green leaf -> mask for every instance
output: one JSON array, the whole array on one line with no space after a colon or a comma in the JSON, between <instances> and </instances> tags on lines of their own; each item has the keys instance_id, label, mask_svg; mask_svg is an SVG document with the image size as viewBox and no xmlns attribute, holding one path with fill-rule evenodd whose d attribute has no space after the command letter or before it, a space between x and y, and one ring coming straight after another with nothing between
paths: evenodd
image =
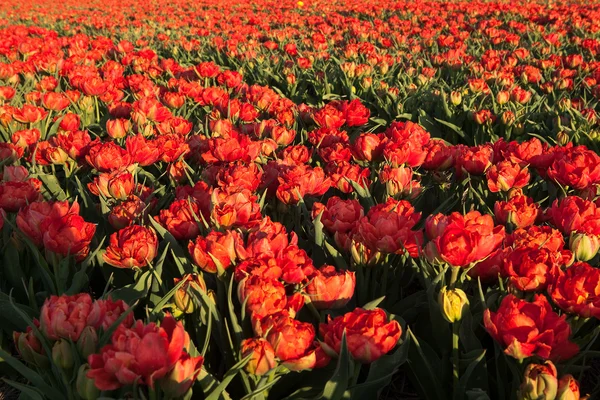
<instances>
[{"instance_id":1,"label":"green leaf","mask_svg":"<svg viewBox=\"0 0 600 400\"><path fill-rule=\"evenodd\" d=\"M229 384L237 374L241 371L252 356L252 353L237 363L225 374L223 379L218 386L209 393L205 393L205 400L218 400Z\"/></svg>"},{"instance_id":2,"label":"green leaf","mask_svg":"<svg viewBox=\"0 0 600 400\"><path fill-rule=\"evenodd\" d=\"M314 239L316 244L319 246L323 246L324 240L324 236L323 232L324 226L321 220L323 212L320 212L313 221L315 235Z\"/></svg>"},{"instance_id":3,"label":"green leaf","mask_svg":"<svg viewBox=\"0 0 600 400\"><path fill-rule=\"evenodd\" d=\"M36 372L25 365L5 351L0 348L0 361L4 361L17 371L22 376L32 383L36 388L41 390L47 396L52 399L60 400L64 399L64 395L46 383L42 377Z\"/></svg>"},{"instance_id":4,"label":"green leaf","mask_svg":"<svg viewBox=\"0 0 600 400\"><path fill-rule=\"evenodd\" d=\"M17 389L21 392L21 395L27 395L30 399L35 400L44 400L43 394L39 390L34 387L27 385L22 384L18 382L3 378L3 381L9 385Z\"/></svg>"},{"instance_id":5,"label":"green leaf","mask_svg":"<svg viewBox=\"0 0 600 400\"><path fill-rule=\"evenodd\" d=\"M48 174L32 174L31 177L39 179L43 183L43 188L42 193L46 193L45 197L49 200L54 199L61 201L67 200L68 197L61 186L56 176Z\"/></svg>"},{"instance_id":6,"label":"green leaf","mask_svg":"<svg viewBox=\"0 0 600 400\"><path fill-rule=\"evenodd\" d=\"M177 291L179 289L187 282L183 279L177 283L169 292L167 292L155 306L152 310L151 314L156 317L161 311L164 307L175 294Z\"/></svg>"},{"instance_id":7,"label":"green leaf","mask_svg":"<svg viewBox=\"0 0 600 400\"><path fill-rule=\"evenodd\" d=\"M16 306L31 320L36 314L32 308L21 304L18 305L13 303L7 294L0 292L0 326L4 329L10 332L15 331L25 331L28 325L27 319L22 318L20 314L15 309Z\"/></svg>"},{"instance_id":8,"label":"green leaf","mask_svg":"<svg viewBox=\"0 0 600 400\"><path fill-rule=\"evenodd\" d=\"M461 138L465 139L467 137L466 136L462 129L456 125L453 124L449 122L436 118L434 118L437 122L449 128L453 131L457 133Z\"/></svg>"},{"instance_id":9,"label":"green leaf","mask_svg":"<svg viewBox=\"0 0 600 400\"><path fill-rule=\"evenodd\" d=\"M459 383L454 389L454 399L458 400L464 398L464 394L466 393L469 380L475 369L482 361L486 353L486 349L483 349L478 357L470 363L465 372L461 375Z\"/></svg>"},{"instance_id":10,"label":"green leaf","mask_svg":"<svg viewBox=\"0 0 600 400\"><path fill-rule=\"evenodd\" d=\"M219 383L217 379L203 368L202 369L197 379L205 394L211 393L215 393L216 388L219 387ZM231 398L227 392L224 390L216 397L213 398L216 400L231 400Z\"/></svg>"},{"instance_id":11,"label":"green leaf","mask_svg":"<svg viewBox=\"0 0 600 400\"><path fill-rule=\"evenodd\" d=\"M350 394L347 390L354 369L353 366L354 363L350 356L347 346L346 335L345 331L344 331L341 342L340 352L336 368L332 376L326 384L321 396L320 399L333 400L337 400L350 398Z\"/></svg>"},{"instance_id":12,"label":"green leaf","mask_svg":"<svg viewBox=\"0 0 600 400\"><path fill-rule=\"evenodd\" d=\"M392 353L381 357L370 365L369 373L365 382L355 386L350 389L352 393L352 399L360 400L371 397L374 391L378 393L390 383L397 370L407 361L410 342L410 336L406 335L404 342Z\"/></svg>"},{"instance_id":13,"label":"green leaf","mask_svg":"<svg viewBox=\"0 0 600 400\"><path fill-rule=\"evenodd\" d=\"M148 218L153 227L159 234L163 238L168 242L171 248L173 255L176 259L176 262L180 270L181 277L186 273L190 273L194 271L193 270L186 255L186 253L181 246L178 241L174 238L172 234L156 221L152 218Z\"/></svg>"},{"instance_id":14,"label":"green leaf","mask_svg":"<svg viewBox=\"0 0 600 400\"><path fill-rule=\"evenodd\" d=\"M146 271L139 277L137 281L131 284L115 290L111 293L111 297L115 300L124 300L128 305L146 296L150 290L153 280L153 276L151 271Z\"/></svg>"},{"instance_id":15,"label":"green leaf","mask_svg":"<svg viewBox=\"0 0 600 400\"><path fill-rule=\"evenodd\" d=\"M382 296L367 303L361 308L364 308L366 310L372 310L378 307L378 306L385 298L385 296Z\"/></svg>"},{"instance_id":16,"label":"green leaf","mask_svg":"<svg viewBox=\"0 0 600 400\"><path fill-rule=\"evenodd\" d=\"M436 399L441 400L446 398L442 389L442 384L439 378L439 368L440 359L432 360L435 364L435 369L434 367L425 353L420 343L409 328L407 337L408 336L413 344L413 345L409 347L410 350L414 349L412 356L409 356L408 363L414 378L413 383L417 385L428 400Z\"/></svg>"}]
</instances>

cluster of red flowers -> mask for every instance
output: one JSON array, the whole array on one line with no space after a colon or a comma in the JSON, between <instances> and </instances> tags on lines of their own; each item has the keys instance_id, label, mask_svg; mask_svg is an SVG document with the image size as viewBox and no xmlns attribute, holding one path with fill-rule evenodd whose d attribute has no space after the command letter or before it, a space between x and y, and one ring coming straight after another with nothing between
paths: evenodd
<instances>
[{"instance_id":1,"label":"cluster of red flowers","mask_svg":"<svg viewBox=\"0 0 600 400\"><path fill-rule=\"evenodd\" d=\"M69 371L76 353L85 361L76 381L81 398L94 398L94 391L161 390L168 397L185 396L203 370L223 376L225 367L195 349L206 339L205 352L224 345L190 324L224 313L242 321L231 358L247 359L245 372L255 375L324 368L347 348L354 361L368 365L391 351L401 340L403 329L395 316L368 303L380 294L400 300L400 282L386 280L412 268L437 291L437 274L454 271L448 294L459 284L470 294L500 292L499 303L483 313L483 326L508 355L521 361L534 356L550 362L530 365L520 389L526 399L530 383L544 377L552 393L574 393L577 384L569 374L559 380L554 363L571 359L579 353L570 319L600 319L600 269L596 268L600 246L600 163L596 104L600 96L600 41L593 38L600 27L600 7L571 4L545 8L538 4L370 2L315 2L301 7L296 1L284 0L276 10L268 0L254 4L205 1L192 5L176 0L167 6L133 0L107 3L99 12L81 13L93 3L67 0L42 12L21 1L19 13L7 12L0 29L0 245L11 247L12 260L44 264L22 296L35 305L35 292L54 293L41 307L39 323L13 337L22 360L43 369L50 361ZM108 288L118 295L135 291L155 317L170 308L160 323L136 320L123 300L93 300L89 294L69 295L86 289L81 277L91 265L102 279L88 285L92 294ZM230 283L237 297L217 292ZM219 332L232 332L226 319Z\"/></svg>"}]
</instances>

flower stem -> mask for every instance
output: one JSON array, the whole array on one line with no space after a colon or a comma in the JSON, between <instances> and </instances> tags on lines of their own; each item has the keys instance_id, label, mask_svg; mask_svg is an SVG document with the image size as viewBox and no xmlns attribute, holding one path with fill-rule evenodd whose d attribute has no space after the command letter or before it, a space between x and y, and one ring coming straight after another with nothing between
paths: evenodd
<instances>
[{"instance_id":1,"label":"flower stem","mask_svg":"<svg viewBox=\"0 0 600 400\"><path fill-rule=\"evenodd\" d=\"M451 278L449 287L454 288L454 286L458 278L459 273L460 271L460 267L451 267Z\"/></svg>"},{"instance_id":2,"label":"flower stem","mask_svg":"<svg viewBox=\"0 0 600 400\"><path fill-rule=\"evenodd\" d=\"M460 363L459 354L459 337L460 321L456 321L456 322L452 324L452 351L453 373L453 387L456 388L459 383L459 374L460 376L459 367L459 361Z\"/></svg>"}]
</instances>

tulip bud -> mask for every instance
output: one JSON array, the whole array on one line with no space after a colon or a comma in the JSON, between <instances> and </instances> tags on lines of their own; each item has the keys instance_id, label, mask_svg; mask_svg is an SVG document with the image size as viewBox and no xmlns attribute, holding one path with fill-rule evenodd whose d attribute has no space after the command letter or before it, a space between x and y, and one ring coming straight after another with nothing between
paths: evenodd
<instances>
[{"instance_id":1,"label":"tulip bud","mask_svg":"<svg viewBox=\"0 0 600 400\"><path fill-rule=\"evenodd\" d=\"M513 129L513 133L517 136L518 136L522 135L525 131L525 128L523 123L519 122L520 123L515 124Z\"/></svg>"},{"instance_id":2,"label":"tulip bud","mask_svg":"<svg viewBox=\"0 0 600 400\"><path fill-rule=\"evenodd\" d=\"M516 119L516 118L513 112L511 111L506 111L502 113L501 118L502 123L506 126L510 126L513 125Z\"/></svg>"},{"instance_id":3,"label":"tulip bud","mask_svg":"<svg viewBox=\"0 0 600 400\"><path fill-rule=\"evenodd\" d=\"M454 106L458 106L462 101L462 94L458 91L452 91L450 95L450 98L451 102Z\"/></svg>"},{"instance_id":4,"label":"tulip bud","mask_svg":"<svg viewBox=\"0 0 600 400\"><path fill-rule=\"evenodd\" d=\"M23 360L40 368L47 368L49 364L48 358L44 353L41 342L39 340L35 335L32 329L29 327L25 333L15 332L13 335L14 342L17 349Z\"/></svg>"},{"instance_id":5,"label":"tulip bud","mask_svg":"<svg viewBox=\"0 0 600 400\"><path fill-rule=\"evenodd\" d=\"M58 147L51 147L53 148L49 148L46 152L46 158L53 164L58 165L62 165L66 163L69 158L68 154L62 149Z\"/></svg>"},{"instance_id":6,"label":"tulip bud","mask_svg":"<svg viewBox=\"0 0 600 400\"><path fill-rule=\"evenodd\" d=\"M201 275L195 274L189 274L181 278L186 281L176 292L174 296L174 300L177 307L180 311L186 314L192 314L196 308L194 291L203 292L207 292L206 284ZM176 284L180 281L176 278L175 282Z\"/></svg>"},{"instance_id":7,"label":"tulip bud","mask_svg":"<svg viewBox=\"0 0 600 400\"><path fill-rule=\"evenodd\" d=\"M448 322L453 323L459 321L462 317L465 308L468 307L469 302L465 292L458 288L452 289L448 289L445 285L441 290L438 297L438 302L443 316Z\"/></svg>"},{"instance_id":8,"label":"tulip bud","mask_svg":"<svg viewBox=\"0 0 600 400\"><path fill-rule=\"evenodd\" d=\"M79 102L79 106L81 110L88 114L92 114L94 111L94 101L92 97L88 96L82 96Z\"/></svg>"},{"instance_id":9,"label":"tulip bud","mask_svg":"<svg viewBox=\"0 0 600 400\"><path fill-rule=\"evenodd\" d=\"M559 110L564 112L571 108L571 100L568 98L563 98L558 101L558 106Z\"/></svg>"},{"instance_id":10,"label":"tulip bud","mask_svg":"<svg viewBox=\"0 0 600 400\"><path fill-rule=\"evenodd\" d=\"M108 120L106 123L106 129L109 136L114 139L124 138L128 133L131 129L131 121L126 119L116 119L114 120Z\"/></svg>"},{"instance_id":11,"label":"tulip bud","mask_svg":"<svg viewBox=\"0 0 600 400\"><path fill-rule=\"evenodd\" d=\"M377 264L381 255L380 252L374 252L370 249L363 243L359 242L355 242L353 239L350 250L354 263L358 265L365 266L369 265L370 266Z\"/></svg>"},{"instance_id":12,"label":"tulip bud","mask_svg":"<svg viewBox=\"0 0 600 400\"><path fill-rule=\"evenodd\" d=\"M72 368L74 363L72 350L71 345L67 340L63 339L59 339L54 345L52 349L52 359L54 363L61 368L65 370Z\"/></svg>"},{"instance_id":13,"label":"tulip bud","mask_svg":"<svg viewBox=\"0 0 600 400\"><path fill-rule=\"evenodd\" d=\"M252 339L246 339L241 342L241 349L242 357L252 356L245 367L246 371L251 374L261 376L277 366L274 351L271 345L267 340L260 338L256 338Z\"/></svg>"},{"instance_id":14,"label":"tulip bud","mask_svg":"<svg viewBox=\"0 0 600 400\"><path fill-rule=\"evenodd\" d=\"M79 369L77 375L76 384L76 388L77 392L82 399L86 400L90 400L97 399L100 395L100 390L96 386L93 379L87 378L87 373L89 369L89 364L83 364Z\"/></svg>"},{"instance_id":15,"label":"tulip bud","mask_svg":"<svg viewBox=\"0 0 600 400\"><path fill-rule=\"evenodd\" d=\"M98 336L96 330L91 326L87 326L83 330L77 343L77 347L81 355L85 359L87 359L89 355L96 352L96 347L98 343Z\"/></svg>"},{"instance_id":16,"label":"tulip bud","mask_svg":"<svg viewBox=\"0 0 600 400\"><path fill-rule=\"evenodd\" d=\"M508 92L504 91L501 91L497 93L496 100L499 105L501 105L505 104L509 101L510 97L510 95Z\"/></svg>"},{"instance_id":17,"label":"tulip bud","mask_svg":"<svg viewBox=\"0 0 600 400\"><path fill-rule=\"evenodd\" d=\"M566 146L570 141L569 135L564 131L561 131L557 133L557 143L561 146Z\"/></svg>"},{"instance_id":18,"label":"tulip bud","mask_svg":"<svg viewBox=\"0 0 600 400\"><path fill-rule=\"evenodd\" d=\"M168 398L178 398L184 396L192 386L200 372L203 361L203 356L192 357L188 354L184 354L176 363L170 373L160 380L160 387Z\"/></svg>"},{"instance_id":19,"label":"tulip bud","mask_svg":"<svg viewBox=\"0 0 600 400\"><path fill-rule=\"evenodd\" d=\"M557 393L558 380L557 379L557 371L554 365L551 361L547 361L543 364L529 364L525 371L523 381L519 389L518 396L518 400L554 400Z\"/></svg>"},{"instance_id":20,"label":"tulip bud","mask_svg":"<svg viewBox=\"0 0 600 400\"><path fill-rule=\"evenodd\" d=\"M569 247L572 252L577 260L582 261L589 261L597 254L600 249L600 241L597 236L589 234L583 233L572 233L569 240Z\"/></svg>"},{"instance_id":21,"label":"tulip bud","mask_svg":"<svg viewBox=\"0 0 600 400\"><path fill-rule=\"evenodd\" d=\"M579 385L572 375L568 374L560 378L558 385L557 396L556 394L555 400L580 400L580 392Z\"/></svg>"}]
</instances>

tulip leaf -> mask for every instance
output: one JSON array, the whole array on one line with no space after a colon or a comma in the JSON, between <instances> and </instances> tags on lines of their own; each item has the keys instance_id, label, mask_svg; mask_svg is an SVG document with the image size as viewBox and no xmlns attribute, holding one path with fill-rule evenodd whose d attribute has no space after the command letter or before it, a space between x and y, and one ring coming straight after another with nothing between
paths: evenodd
<instances>
[{"instance_id":1,"label":"tulip leaf","mask_svg":"<svg viewBox=\"0 0 600 400\"><path fill-rule=\"evenodd\" d=\"M155 319L161 311L169 301L173 297L177 291L179 289L187 282L182 279L158 301L150 313Z\"/></svg>"},{"instance_id":2,"label":"tulip leaf","mask_svg":"<svg viewBox=\"0 0 600 400\"><path fill-rule=\"evenodd\" d=\"M63 201L68 199L68 197L64 191L55 175L47 174L32 174L31 177L39 179L42 183L45 190L42 191L42 193L46 193L45 198L49 200L55 199L59 201Z\"/></svg>"},{"instance_id":3,"label":"tulip leaf","mask_svg":"<svg viewBox=\"0 0 600 400\"><path fill-rule=\"evenodd\" d=\"M373 197L370 192L368 186L363 181L364 187L360 185L356 181L346 178L345 178L347 182L349 182L365 206L368 208L375 206L375 203Z\"/></svg>"},{"instance_id":4,"label":"tulip leaf","mask_svg":"<svg viewBox=\"0 0 600 400\"><path fill-rule=\"evenodd\" d=\"M204 368L202 368L197 380L202 388L205 395L208 393L214 394L216 392L217 396L212 398L215 400L232 400L228 393L224 390L220 393L216 391L216 388L219 387L219 382Z\"/></svg>"},{"instance_id":5,"label":"tulip leaf","mask_svg":"<svg viewBox=\"0 0 600 400\"><path fill-rule=\"evenodd\" d=\"M14 288L22 288L23 284L26 280L25 274L26 268L24 265L22 266L18 250L16 246L6 245L3 250L3 264L0 272L4 278L8 281L9 285Z\"/></svg>"},{"instance_id":6,"label":"tulip leaf","mask_svg":"<svg viewBox=\"0 0 600 400\"><path fill-rule=\"evenodd\" d=\"M381 302L385 299L385 296L382 296L369 302L365 304L362 308L366 310L372 310L378 307Z\"/></svg>"},{"instance_id":7,"label":"tulip leaf","mask_svg":"<svg viewBox=\"0 0 600 400\"><path fill-rule=\"evenodd\" d=\"M209 394L205 393L205 400L218 400L229 384L233 379L244 367L247 363L252 357L252 353L231 367L225 374L222 381L218 385L215 389L211 390Z\"/></svg>"},{"instance_id":8,"label":"tulip leaf","mask_svg":"<svg viewBox=\"0 0 600 400\"><path fill-rule=\"evenodd\" d=\"M486 349L480 351L480 353L469 365L464 373L460 376L460 380L458 386L454 387L454 399L459 400L464 398L464 394L466 393L468 384L471 376L475 370L475 369L483 360L486 353ZM485 373L485 376L487 376L486 369L481 370Z\"/></svg>"},{"instance_id":9,"label":"tulip leaf","mask_svg":"<svg viewBox=\"0 0 600 400\"><path fill-rule=\"evenodd\" d=\"M17 389L21 392L21 396L26 395L29 399L34 400L43 400L44 398L42 392L35 388L31 386L22 384L5 378L1 379L7 384Z\"/></svg>"},{"instance_id":10,"label":"tulip leaf","mask_svg":"<svg viewBox=\"0 0 600 400\"><path fill-rule=\"evenodd\" d=\"M269 374L262 377L257 386L257 389L241 398L240 400L258 400L266 398L263 394L266 390L267 391L281 379L281 375L269 381Z\"/></svg>"},{"instance_id":11,"label":"tulip leaf","mask_svg":"<svg viewBox=\"0 0 600 400\"><path fill-rule=\"evenodd\" d=\"M31 320L34 317L35 313L33 309L27 306L20 304L16 304L12 302L10 296L4 293L0 292L0 326L9 332L16 331L25 331L28 325L27 319ZM15 309L16 307L29 318L25 319Z\"/></svg>"},{"instance_id":12,"label":"tulip leaf","mask_svg":"<svg viewBox=\"0 0 600 400\"><path fill-rule=\"evenodd\" d=\"M330 244L328 240L324 240L325 247L330 255L334 258L335 263L337 267L343 270L347 270L348 268L347 264L344 258L336 248Z\"/></svg>"},{"instance_id":13,"label":"tulip leaf","mask_svg":"<svg viewBox=\"0 0 600 400\"><path fill-rule=\"evenodd\" d=\"M430 361L434 362L437 367L441 364L439 360L429 360L421 344L413 333L409 327L407 336L409 336L412 344L409 349L413 355L408 357L408 363L413 376L413 382L416 384L427 399L436 399L441 400L446 398L442 390L442 384L439 379L439 371L434 367Z\"/></svg>"},{"instance_id":14,"label":"tulip leaf","mask_svg":"<svg viewBox=\"0 0 600 400\"><path fill-rule=\"evenodd\" d=\"M0 348L0 361L4 361L30 382L38 389L42 391L48 398L59 400L64 399L64 395L46 383L40 375L12 356L4 350Z\"/></svg>"},{"instance_id":15,"label":"tulip leaf","mask_svg":"<svg viewBox=\"0 0 600 400\"><path fill-rule=\"evenodd\" d=\"M379 392L390 383L397 370L407 361L410 342L410 336L406 335L404 342L392 353L381 357L370 365L369 373L365 382L350 388L353 399L359 400L367 398L375 391Z\"/></svg>"},{"instance_id":16,"label":"tulip leaf","mask_svg":"<svg viewBox=\"0 0 600 400\"><path fill-rule=\"evenodd\" d=\"M348 390L349 381L352 377L353 366L354 362L350 356L347 345L346 334L344 330L342 337L340 347L340 351L336 368L334 371L332 376L326 384L322 394L318 399L333 400L337 400L346 399L350 397Z\"/></svg>"},{"instance_id":17,"label":"tulip leaf","mask_svg":"<svg viewBox=\"0 0 600 400\"><path fill-rule=\"evenodd\" d=\"M463 130L459 127L458 126L446 121L436 118L434 118L434 120L443 125L449 128L460 136L461 138L466 139L466 136Z\"/></svg>"},{"instance_id":18,"label":"tulip leaf","mask_svg":"<svg viewBox=\"0 0 600 400\"><path fill-rule=\"evenodd\" d=\"M138 277L136 282L115 290L111 293L111 297L115 300L124 300L128 305L146 296L150 290L153 280L153 276L152 272L148 270L142 274Z\"/></svg>"},{"instance_id":19,"label":"tulip leaf","mask_svg":"<svg viewBox=\"0 0 600 400\"><path fill-rule=\"evenodd\" d=\"M25 242L31 251L32 255L35 260L42 277L43 282L44 280L45 289L52 294L57 294L56 284L52 278L52 274L48 265L44 257L40 252L40 251L26 235L21 232L20 239ZM20 231L11 223L7 221L15 231Z\"/></svg>"},{"instance_id":20,"label":"tulip leaf","mask_svg":"<svg viewBox=\"0 0 600 400\"><path fill-rule=\"evenodd\" d=\"M313 221L315 235L314 238L316 244L320 247L323 245L324 241L324 237L323 230L324 226L321 220L323 212L322 210L316 217Z\"/></svg>"},{"instance_id":21,"label":"tulip leaf","mask_svg":"<svg viewBox=\"0 0 600 400\"><path fill-rule=\"evenodd\" d=\"M178 266L179 267L181 276L185 275L185 273L189 273L193 272L188 260L185 254L186 253L178 242L169 231L152 218L148 218L152 226L159 234L163 238L170 244L171 250Z\"/></svg>"}]
</instances>

